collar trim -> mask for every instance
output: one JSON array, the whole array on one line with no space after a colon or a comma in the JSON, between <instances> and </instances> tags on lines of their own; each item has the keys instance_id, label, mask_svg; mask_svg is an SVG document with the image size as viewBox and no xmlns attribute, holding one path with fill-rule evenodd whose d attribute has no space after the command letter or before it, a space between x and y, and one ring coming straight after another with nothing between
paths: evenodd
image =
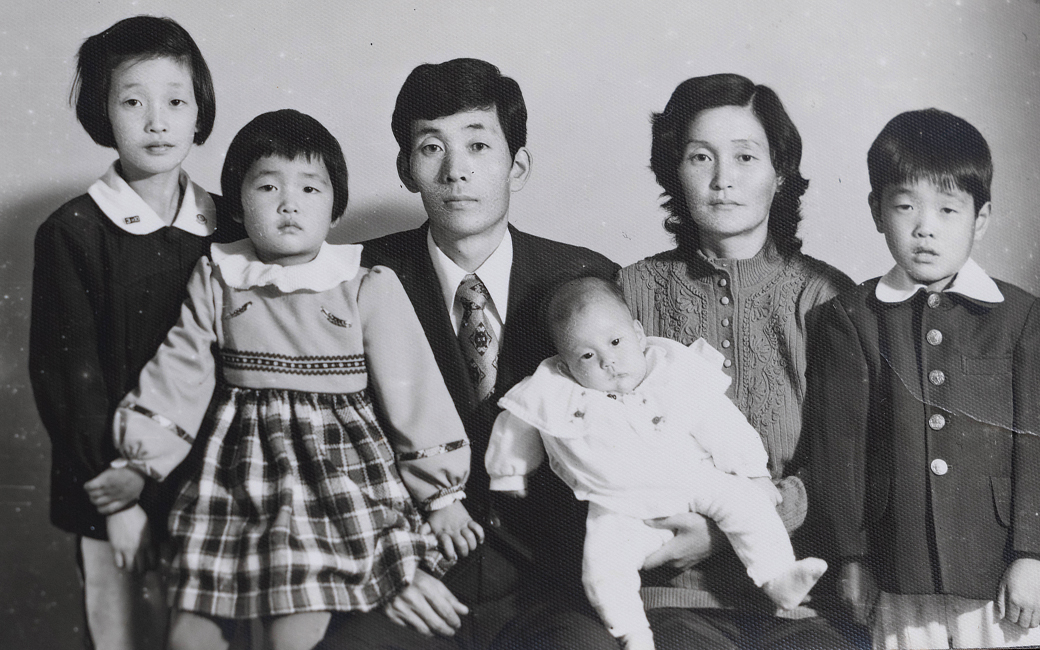
<instances>
[{"instance_id":1,"label":"collar trim","mask_svg":"<svg viewBox=\"0 0 1040 650\"><path fill-rule=\"evenodd\" d=\"M1004 296L994 281L973 259L969 258L944 292L960 294L972 300L987 303L1000 303L1004 301ZM875 297L883 303L901 303L911 298L920 290L928 291L926 286L913 280L902 267L896 265L880 279L875 290Z\"/></svg>"},{"instance_id":2,"label":"collar trim","mask_svg":"<svg viewBox=\"0 0 1040 650\"><path fill-rule=\"evenodd\" d=\"M125 232L135 235L148 235L168 226L157 214L117 172L117 161L88 189L88 193L112 223ZM183 194L180 207L171 226L197 236L204 237L211 235L216 227L216 207L211 195L191 180L182 168L179 175L179 184Z\"/></svg>"},{"instance_id":3,"label":"collar trim","mask_svg":"<svg viewBox=\"0 0 1040 650\"><path fill-rule=\"evenodd\" d=\"M252 242L248 239L226 244L211 244L211 254L214 264L219 267L225 283L233 288L243 290L267 286L273 286L285 294L301 290L322 292L355 278L359 272L362 246L358 244L342 245L323 244L314 260L303 264L288 266L264 263L258 259Z\"/></svg>"}]
</instances>

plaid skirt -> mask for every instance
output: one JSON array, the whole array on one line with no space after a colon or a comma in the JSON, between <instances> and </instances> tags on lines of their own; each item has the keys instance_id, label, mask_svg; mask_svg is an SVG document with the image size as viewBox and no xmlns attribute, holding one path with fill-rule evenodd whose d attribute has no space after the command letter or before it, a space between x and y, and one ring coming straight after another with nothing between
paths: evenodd
<instances>
[{"instance_id":1,"label":"plaid skirt","mask_svg":"<svg viewBox=\"0 0 1040 650\"><path fill-rule=\"evenodd\" d=\"M197 469L179 492L168 519L172 548L170 591L172 607L214 617L247 618L311 611L367 611L385 603L411 581L418 567L439 574L443 558L403 484L367 393L323 394L271 389L248 389L224 385L192 449Z\"/></svg>"}]
</instances>

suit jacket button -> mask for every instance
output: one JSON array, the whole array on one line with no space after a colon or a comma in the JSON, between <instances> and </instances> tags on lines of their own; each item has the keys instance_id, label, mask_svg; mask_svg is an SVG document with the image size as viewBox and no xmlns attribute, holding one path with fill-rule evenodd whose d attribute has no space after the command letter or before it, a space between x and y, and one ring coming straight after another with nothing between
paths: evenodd
<instances>
[{"instance_id":1,"label":"suit jacket button","mask_svg":"<svg viewBox=\"0 0 1040 650\"><path fill-rule=\"evenodd\" d=\"M946 425L946 421L945 417L941 414L934 414L929 418L928 423L930 428L937 431L941 429Z\"/></svg>"},{"instance_id":2,"label":"suit jacket button","mask_svg":"<svg viewBox=\"0 0 1040 650\"><path fill-rule=\"evenodd\" d=\"M930 469L935 475L940 476L945 475L948 471L949 467L946 461L940 458L937 458L932 461L930 465Z\"/></svg>"}]
</instances>

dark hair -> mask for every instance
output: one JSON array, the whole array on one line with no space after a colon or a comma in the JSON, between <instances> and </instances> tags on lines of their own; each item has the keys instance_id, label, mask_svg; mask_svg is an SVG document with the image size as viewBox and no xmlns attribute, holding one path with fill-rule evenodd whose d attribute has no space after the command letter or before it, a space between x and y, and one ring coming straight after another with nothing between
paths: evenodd
<instances>
[{"instance_id":1,"label":"dark hair","mask_svg":"<svg viewBox=\"0 0 1040 650\"><path fill-rule=\"evenodd\" d=\"M148 16L136 16L119 21L104 31L86 39L78 51L76 73L69 101L75 106L77 118L94 141L101 146L116 148L116 144L108 112L108 102L112 73L120 65L129 60L142 59L172 58L186 63L190 69L198 112L194 142L200 145L204 143L212 131L216 108L212 79L207 65L197 46L187 31L171 18Z\"/></svg>"},{"instance_id":2,"label":"dark hair","mask_svg":"<svg viewBox=\"0 0 1040 650\"><path fill-rule=\"evenodd\" d=\"M615 283L596 276L584 276L569 280L558 285L553 291L545 306L545 321L554 345L558 349L559 335L563 327L567 324L588 305L598 300L606 299L616 303L628 314L628 307L621 288Z\"/></svg>"},{"instance_id":3,"label":"dark hair","mask_svg":"<svg viewBox=\"0 0 1040 650\"><path fill-rule=\"evenodd\" d=\"M802 150L801 137L775 92L767 86L757 85L745 77L734 74L717 74L688 79L676 87L663 112L652 114L651 168L667 199L662 206L670 213L665 222L665 229L674 236L678 247L687 254L695 252L700 246L699 232L691 217L679 176L679 170L690 124L701 111L724 106L749 107L763 127L768 140L771 162L779 181L779 186L771 204L767 230L780 252L786 254L797 252L802 246L797 234L801 198L808 186L799 169Z\"/></svg>"},{"instance_id":4,"label":"dark hair","mask_svg":"<svg viewBox=\"0 0 1040 650\"><path fill-rule=\"evenodd\" d=\"M342 150L336 138L316 119L293 109L284 109L262 114L253 119L238 132L229 146L221 174L221 191L233 215L241 215L243 211L241 192L245 176L254 163L263 158L275 156L291 160L304 156L308 161L320 159L326 167L333 189L332 221L344 215L348 200L348 171Z\"/></svg>"},{"instance_id":5,"label":"dark hair","mask_svg":"<svg viewBox=\"0 0 1040 650\"><path fill-rule=\"evenodd\" d=\"M514 158L518 150L526 145L527 110L519 85L511 78L503 76L494 64L477 59L461 58L438 64L422 64L415 68L406 79L397 97L391 123L391 127L402 156L409 157L412 145L412 127L416 120L431 120L470 110L495 108L511 155Z\"/></svg>"},{"instance_id":6,"label":"dark hair","mask_svg":"<svg viewBox=\"0 0 1040 650\"><path fill-rule=\"evenodd\" d=\"M972 195L976 213L990 200L993 166L989 146L980 132L964 119L938 109L930 108L901 113L886 124L869 149L867 159L870 184L875 197L880 200L884 188L890 185L909 181L928 180L947 190L957 188Z\"/></svg>"}]
</instances>

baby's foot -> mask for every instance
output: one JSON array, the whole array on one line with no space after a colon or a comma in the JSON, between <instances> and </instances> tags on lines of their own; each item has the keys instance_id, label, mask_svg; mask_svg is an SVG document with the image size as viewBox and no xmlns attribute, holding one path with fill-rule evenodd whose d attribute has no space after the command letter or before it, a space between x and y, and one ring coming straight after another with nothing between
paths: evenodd
<instances>
[{"instance_id":1,"label":"baby's foot","mask_svg":"<svg viewBox=\"0 0 1040 650\"><path fill-rule=\"evenodd\" d=\"M824 560L817 558L808 558L797 561L788 571L765 583L762 587L767 596L779 607L785 609L793 609L799 605L811 589L827 569L827 564Z\"/></svg>"}]
</instances>

